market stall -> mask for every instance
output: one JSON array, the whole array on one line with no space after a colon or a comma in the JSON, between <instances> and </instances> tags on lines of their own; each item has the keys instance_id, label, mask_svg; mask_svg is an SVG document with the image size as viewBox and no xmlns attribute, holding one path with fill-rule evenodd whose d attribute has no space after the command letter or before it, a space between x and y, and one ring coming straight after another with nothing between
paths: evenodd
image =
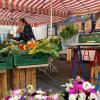
<instances>
[{"instance_id":1,"label":"market stall","mask_svg":"<svg viewBox=\"0 0 100 100\"><path fill-rule=\"evenodd\" d=\"M49 39L44 39L36 42L34 41L29 41L26 43L20 43L14 40L13 42L12 42L1 44L0 57L1 57L0 62L0 69L3 70L7 70L3 73L5 73L6 77L4 77L5 79L8 83L6 89L8 88L11 89L25 88L28 84L32 84L36 89L36 68L41 67L39 68L43 67L48 66L48 58L51 57L57 57L59 56L57 52L60 50L61 50L61 45L60 38L54 37L53 37ZM9 82L12 82L11 85ZM10 71L11 69L12 71L12 72ZM2 79L4 80L3 77ZM6 80L9 79L11 80Z\"/></svg>"},{"instance_id":2,"label":"market stall","mask_svg":"<svg viewBox=\"0 0 100 100\"><path fill-rule=\"evenodd\" d=\"M99 0L95 0L85 1L87 0L80 1L74 0L70 1L62 0L64 1L54 0L50 0L52 1L46 0L48 1L40 0L41 1L35 0L28 0L30 1L24 0L0 0L0 24L3 25L19 25L18 20L21 18L25 18L26 21L32 26L39 26L39 25L51 23L51 36L52 34L52 23L60 21L65 19L71 16L82 15L88 14L95 13L100 11L100 2ZM13 88L22 88L27 86L25 85L31 84L36 85L36 70L34 65L38 65L39 66L43 64L48 64L48 57L54 56L58 57L59 56L57 52L60 50L61 50L61 46L59 44L57 40L57 42L46 39L43 40L35 42L34 41L30 41L26 43L20 43L22 42L16 43L16 41L9 41L11 42L5 41L7 42L1 45L1 49L0 51L1 55L0 69L5 70L7 70L3 72L4 74L2 80L5 80L5 92L0 96L2 97L4 96L6 92L8 87L9 87L7 83L7 78L10 74L7 77L7 73L6 73L8 69L13 69L12 76ZM29 77L29 72L32 75L30 76ZM24 76L23 80L20 79ZM28 68L29 65L31 65L32 66ZM2 84L3 88L4 86L3 87L4 84ZM1 92L3 91L2 89ZM17 83L16 81L17 79Z\"/></svg>"}]
</instances>

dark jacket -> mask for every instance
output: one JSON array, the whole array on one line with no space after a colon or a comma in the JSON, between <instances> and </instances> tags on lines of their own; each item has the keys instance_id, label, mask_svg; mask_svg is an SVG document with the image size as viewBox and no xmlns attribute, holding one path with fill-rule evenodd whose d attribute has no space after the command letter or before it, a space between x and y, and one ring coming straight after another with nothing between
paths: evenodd
<instances>
[{"instance_id":1,"label":"dark jacket","mask_svg":"<svg viewBox=\"0 0 100 100\"><path fill-rule=\"evenodd\" d=\"M32 39L36 40L36 39L33 33L32 28L31 26L27 24L28 25L24 26L24 30L21 34L20 32L20 37L16 39L19 41L20 40L28 41Z\"/></svg>"}]
</instances>

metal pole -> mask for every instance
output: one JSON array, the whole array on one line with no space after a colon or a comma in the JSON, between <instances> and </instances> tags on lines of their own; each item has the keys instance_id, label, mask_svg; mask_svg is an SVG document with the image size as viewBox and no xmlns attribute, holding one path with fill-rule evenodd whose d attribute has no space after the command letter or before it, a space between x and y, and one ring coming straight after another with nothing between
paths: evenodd
<instances>
[{"instance_id":1,"label":"metal pole","mask_svg":"<svg viewBox=\"0 0 100 100\"><path fill-rule=\"evenodd\" d=\"M55 23L55 34L57 37L57 23Z\"/></svg>"},{"instance_id":2,"label":"metal pole","mask_svg":"<svg viewBox=\"0 0 100 100\"><path fill-rule=\"evenodd\" d=\"M48 23L47 25L47 39L48 37Z\"/></svg>"},{"instance_id":3,"label":"metal pole","mask_svg":"<svg viewBox=\"0 0 100 100\"><path fill-rule=\"evenodd\" d=\"M13 23L12 24L12 33L14 37L14 28L13 25L14 27L14 22L13 21L14 21L13 17L14 15L13 14L14 10L11 10L12 15L11 18L11 19Z\"/></svg>"},{"instance_id":4,"label":"metal pole","mask_svg":"<svg viewBox=\"0 0 100 100\"><path fill-rule=\"evenodd\" d=\"M51 11L50 15L51 13L50 24L51 27L50 32L51 37L53 33L52 32L52 0L51 1Z\"/></svg>"}]
</instances>

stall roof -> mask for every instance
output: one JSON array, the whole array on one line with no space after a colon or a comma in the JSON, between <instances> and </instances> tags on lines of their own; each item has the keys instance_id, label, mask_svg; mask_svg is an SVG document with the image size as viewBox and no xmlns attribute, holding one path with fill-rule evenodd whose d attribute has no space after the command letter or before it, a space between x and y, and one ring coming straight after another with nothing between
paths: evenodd
<instances>
[{"instance_id":1,"label":"stall roof","mask_svg":"<svg viewBox=\"0 0 100 100\"><path fill-rule=\"evenodd\" d=\"M64 19L72 15L81 15L90 13L99 12L100 12L100 0L0 0L0 24L5 24L10 25L15 24L17 25L18 18L19 19L23 17L26 18L27 21L32 24L38 25L46 23L50 23L50 16L51 6L52 4L52 8L53 22L54 22Z\"/></svg>"}]
</instances>

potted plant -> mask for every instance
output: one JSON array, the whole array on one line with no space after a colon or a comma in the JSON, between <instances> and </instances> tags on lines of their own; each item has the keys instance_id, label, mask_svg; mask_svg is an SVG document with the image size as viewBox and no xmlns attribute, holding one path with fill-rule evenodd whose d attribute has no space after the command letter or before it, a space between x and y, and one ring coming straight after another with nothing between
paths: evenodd
<instances>
[{"instance_id":1,"label":"potted plant","mask_svg":"<svg viewBox=\"0 0 100 100\"><path fill-rule=\"evenodd\" d=\"M66 26L65 27L60 33L61 38L62 36L62 40L63 44L67 45L69 43L73 41L75 42L76 37L74 36L78 36L76 34L78 33L78 29L72 24L70 24ZM71 38L73 39L69 40ZM71 37L75 37L73 38Z\"/></svg>"},{"instance_id":2,"label":"potted plant","mask_svg":"<svg viewBox=\"0 0 100 100\"><path fill-rule=\"evenodd\" d=\"M97 100L98 96L97 92L95 88L95 85L91 83L90 83L87 81L86 81L79 76L78 75L75 79L74 81L74 79L70 79L69 82L64 85L61 85L65 87L65 91L61 94L63 96L64 100Z\"/></svg>"}]
</instances>

